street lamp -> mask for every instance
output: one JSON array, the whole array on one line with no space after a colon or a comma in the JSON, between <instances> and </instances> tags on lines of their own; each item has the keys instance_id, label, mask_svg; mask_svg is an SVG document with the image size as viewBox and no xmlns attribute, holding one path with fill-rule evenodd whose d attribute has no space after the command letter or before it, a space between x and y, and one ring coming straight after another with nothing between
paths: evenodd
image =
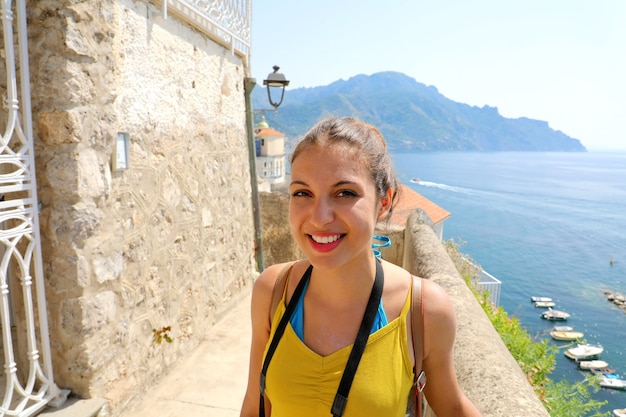
<instances>
[{"instance_id":1,"label":"street lamp","mask_svg":"<svg viewBox=\"0 0 626 417\"><path fill-rule=\"evenodd\" d=\"M268 100L273 107L275 112L279 106L280 106L283 100L284 96L285 87L288 86L290 81L285 78L284 74L277 71L281 68L274 64L272 73L268 74L267 79L264 80L263 83L267 88L268 96ZM280 100L276 102L272 100L271 89L274 88L281 88L281 93Z\"/></svg>"},{"instance_id":2,"label":"street lamp","mask_svg":"<svg viewBox=\"0 0 626 417\"><path fill-rule=\"evenodd\" d=\"M252 106L251 93L256 84L256 79L247 76L244 80L244 91L246 114L247 135L248 143L252 198L255 234L255 255L258 273L264 271L264 264L262 244L262 229L260 211L260 205L256 173L256 153L254 139L254 114ZM284 88L290 84L283 74L278 72L280 68L275 65L272 72L263 83L267 88L268 92L268 99L275 112L282 103L284 96ZM280 101L276 102L272 100L271 88L282 88Z\"/></svg>"}]
</instances>

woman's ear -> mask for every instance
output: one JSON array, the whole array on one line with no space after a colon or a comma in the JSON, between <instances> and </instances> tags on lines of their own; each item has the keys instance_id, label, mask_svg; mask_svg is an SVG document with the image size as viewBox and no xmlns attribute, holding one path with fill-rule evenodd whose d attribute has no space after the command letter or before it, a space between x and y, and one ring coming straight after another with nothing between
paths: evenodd
<instances>
[{"instance_id":1,"label":"woman's ear","mask_svg":"<svg viewBox=\"0 0 626 417\"><path fill-rule=\"evenodd\" d=\"M392 203L393 191L392 189L389 189L385 195L381 198L380 202L380 206L377 220L379 220L383 218L390 212Z\"/></svg>"}]
</instances>

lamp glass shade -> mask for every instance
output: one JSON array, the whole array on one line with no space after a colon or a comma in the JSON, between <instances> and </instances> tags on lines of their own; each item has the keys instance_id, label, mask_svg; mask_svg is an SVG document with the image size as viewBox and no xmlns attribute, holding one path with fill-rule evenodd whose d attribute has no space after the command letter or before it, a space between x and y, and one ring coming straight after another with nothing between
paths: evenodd
<instances>
[{"instance_id":1,"label":"lamp glass shade","mask_svg":"<svg viewBox=\"0 0 626 417\"><path fill-rule=\"evenodd\" d=\"M277 71L281 68L276 66L273 67L274 71L272 73L268 74L267 79L264 80L263 83L265 86L274 87L283 87L288 86L290 81L286 79L285 75Z\"/></svg>"}]
</instances>

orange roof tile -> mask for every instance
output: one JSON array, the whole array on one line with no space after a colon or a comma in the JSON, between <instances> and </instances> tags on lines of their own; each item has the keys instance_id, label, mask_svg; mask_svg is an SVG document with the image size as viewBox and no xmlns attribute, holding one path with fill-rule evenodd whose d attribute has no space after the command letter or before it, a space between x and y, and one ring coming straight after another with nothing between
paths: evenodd
<instances>
[{"instance_id":1,"label":"orange roof tile","mask_svg":"<svg viewBox=\"0 0 626 417\"><path fill-rule=\"evenodd\" d=\"M269 128L263 128L259 129L255 129L255 134L258 136L285 136L284 134L273 129Z\"/></svg>"},{"instance_id":2,"label":"orange roof tile","mask_svg":"<svg viewBox=\"0 0 626 417\"><path fill-rule=\"evenodd\" d=\"M433 202L424 197L404 184L400 184L400 197L390 219L390 223L399 226L405 226L409 216L418 208L422 209L430 218L433 224L436 225L451 216L450 213Z\"/></svg>"}]
</instances>

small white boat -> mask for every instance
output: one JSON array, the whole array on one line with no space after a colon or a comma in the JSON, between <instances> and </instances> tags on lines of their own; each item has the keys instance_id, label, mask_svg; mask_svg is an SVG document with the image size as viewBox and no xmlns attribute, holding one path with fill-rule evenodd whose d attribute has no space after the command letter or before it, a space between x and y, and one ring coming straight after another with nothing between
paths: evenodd
<instances>
[{"instance_id":1,"label":"small white boat","mask_svg":"<svg viewBox=\"0 0 626 417\"><path fill-rule=\"evenodd\" d=\"M570 316L571 315L563 311L550 309L541 314L541 317L547 320L567 320Z\"/></svg>"},{"instance_id":2,"label":"small white boat","mask_svg":"<svg viewBox=\"0 0 626 417\"><path fill-rule=\"evenodd\" d=\"M581 370L600 370L608 368L608 363L604 361L600 360L591 360L589 361L581 361L577 364Z\"/></svg>"},{"instance_id":3,"label":"small white boat","mask_svg":"<svg viewBox=\"0 0 626 417\"><path fill-rule=\"evenodd\" d=\"M574 327L563 325L557 325L552 328L552 331L561 332L567 332L575 330L572 328Z\"/></svg>"},{"instance_id":4,"label":"small white boat","mask_svg":"<svg viewBox=\"0 0 626 417\"><path fill-rule=\"evenodd\" d=\"M420 183L420 179L416 177L413 177L410 181L411 183L415 183L419 184Z\"/></svg>"},{"instance_id":5,"label":"small white boat","mask_svg":"<svg viewBox=\"0 0 626 417\"><path fill-rule=\"evenodd\" d=\"M580 339L584 337L584 335L582 332L570 331L553 331L549 333L554 340L567 341L572 341Z\"/></svg>"},{"instance_id":6,"label":"small white boat","mask_svg":"<svg viewBox=\"0 0 626 417\"><path fill-rule=\"evenodd\" d=\"M566 332L575 330L570 326L563 326L565 325L560 326L556 325L558 326L554 326L552 330L555 331L561 331Z\"/></svg>"},{"instance_id":7,"label":"small white boat","mask_svg":"<svg viewBox=\"0 0 626 417\"><path fill-rule=\"evenodd\" d=\"M539 308L543 308L554 307L555 305L556 304L552 301L536 301L535 303L535 307Z\"/></svg>"},{"instance_id":8,"label":"small white boat","mask_svg":"<svg viewBox=\"0 0 626 417\"><path fill-rule=\"evenodd\" d=\"M626 380L619 379L615 378L610 378L604 376L600 378L599 383L601 387L615 389L626 390Z\"/></svg>"},{"instance_id":9,"label":"small white boat","mask_svg":"<svg viewBox=\"0 0 626 417\"><path fill-rule=\"evenodd\" d=\"M595 358L603 352L603 347L599 345L583 344L578 344L577 346L566 350L564 354L571 359L578 361L582 360Z\"/></svg>"},{"instance_id":10,"label":"small white boat","mask_svg":"<svg viewBox=\"0 0 626 417\"><path fill-rule=\"evenodd\" d=\"M539 302L537 301L544 302L549 302L553 301L552 298L547 297L535 296L531 296L531 301L534 302Z\"/></svg>"},{"instance_id":11,"label":"small white boat","mask_svg":"<svg viewBox=\"0 0 626 417\"><path fill-rule=\"evenodd\" d=\"M622 408L624 409L614 409L613 411L613 415L616 417L626 417L626 408Z\"/></svg>"}]
</instances>

